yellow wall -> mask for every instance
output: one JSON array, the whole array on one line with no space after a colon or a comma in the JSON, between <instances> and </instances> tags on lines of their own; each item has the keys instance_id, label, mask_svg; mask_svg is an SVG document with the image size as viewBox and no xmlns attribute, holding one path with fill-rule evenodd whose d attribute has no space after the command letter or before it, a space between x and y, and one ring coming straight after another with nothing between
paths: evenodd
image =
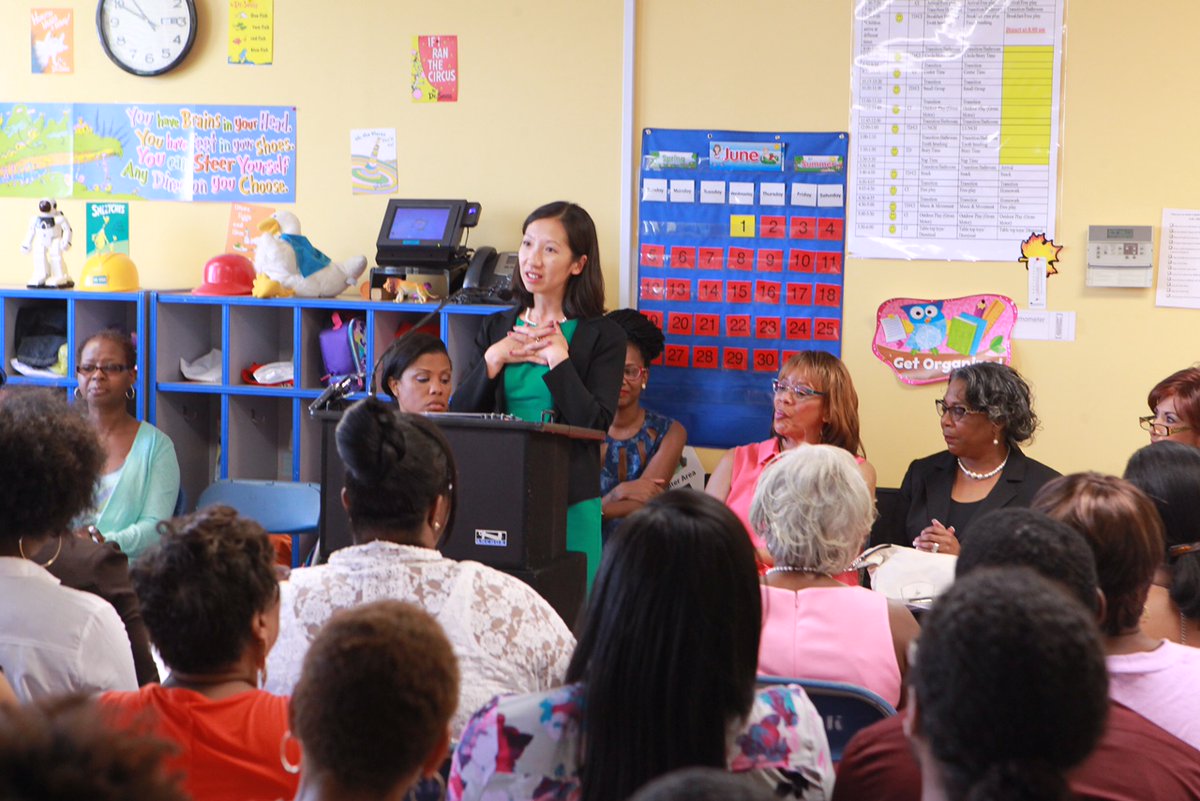
<instances>
[{"instance_id":1,"label":"yellow wall","mask_svg":"<svg viewBox=\"0 0 1200 801\"><path fill-rule=\"evenodd\" d=\"M622 7L620 0L468 0L462 3L278 0L274 67L235 67L224 64L225 4L200 0L202 31L188 64L169 76L147 80L125 75L109 62L95 41L93 0L63 0L49 5L76 8L76 74L69 76L29 75L28 4L4 0L0 29L0 100L223 103L298 106L298 214L313 241L336 258L359 251L371 257L384 201L349 194L348 130L360 126L398 129L402 196L466 196L483 204L482 221L471 241L513 248L524 213L548 199L572 198L591 210L600 229L611 303L616 300L620 190L620 74ZM1049 289L1049 308L1079 312L1076 343L1016 342L1013 362L1032 382L1044 426L1030 452L1063 472L1091 468L1119 473L1129 453L1146 441L1135 420L1154 381L1199 358L1200 312L1154 308L1153 290L1090 290L1084 287L1084 243L1088 224L1159 225L1162 207L1200 207L1200 163L1193 146L1199 115L1181 77L1190 74L1200 6L1184 0L1138 4L1136 15L1120 0L1074 0L1068 3L1059 243L1067 246ZM636 126L786 130L844 130L848 127L852 0L748 0L727 4L676 0L642 0L637 13ZM945 297L999 291L1024 303L1026 275L1020 265L850 260L846 271L844 355L861 395L865 442L883 486L896 486L909 460L943 447L931 403L943 389L904 387L869 351L876 307L894 295ZM199 281L203 261L223 248L227 204L143 202L132 205L133 254L148 288L191 286ZM461 102L437 106L413 105L406 96L409 40L414 33L459 35ZM11 254L0 265L0 284L23 283L30 265L17 249L34 206L30 200L1 198L0 238ZM78 228L84 224L81 201L61 203ZM76 276L83 261L81 250L68 255Z\"/></svg>"}]
</instances>

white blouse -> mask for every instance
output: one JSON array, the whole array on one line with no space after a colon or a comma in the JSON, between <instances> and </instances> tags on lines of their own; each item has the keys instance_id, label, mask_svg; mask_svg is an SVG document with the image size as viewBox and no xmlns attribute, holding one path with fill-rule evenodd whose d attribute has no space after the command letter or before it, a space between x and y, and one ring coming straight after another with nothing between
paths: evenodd
<instances>
[{"instance_id":1,"label":"white blouse","mask_svg":"<svg viewBox=\"0 0 1200 801\"><path fill-rule=\"evenodd\" d=\"M458 659L461 679L459 706L452 723L456 740L472 714L497 694L526 693L549 689L562 683L576 641L551 605L524 582L480 563L447 559L433 549L376 541L335 551L326 565L292 570L290 580L281 585L280 630L277 642L269 656L267 691L289 696L300 676L303 659L319 628L338 610L384 599L406 600L423 608L441 623Z\"/></svg>"}]
</instances>

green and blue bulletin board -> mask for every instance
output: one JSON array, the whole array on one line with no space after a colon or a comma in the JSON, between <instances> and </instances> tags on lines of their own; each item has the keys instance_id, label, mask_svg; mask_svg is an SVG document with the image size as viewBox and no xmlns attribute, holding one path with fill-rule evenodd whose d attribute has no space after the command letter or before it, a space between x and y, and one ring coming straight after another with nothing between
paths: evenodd
<instances>
[{"instance_id":1,"label":"green and blue bulletin board","mask_svg":"<svg viewBox=\"0 0 1200 801\"><path fill-rule=\"evenodd\" d=\"M689 443L707 447L730 447L765 439L771 434L772 383L782 363L794 352L813 348L841 356L848 138L847 133L789 133L648 129L643 132L640 183L637 290L638 308L664 330L667 344L644 397L645 405L680 421L689 431Z\"/></svg>"}]
</instances>

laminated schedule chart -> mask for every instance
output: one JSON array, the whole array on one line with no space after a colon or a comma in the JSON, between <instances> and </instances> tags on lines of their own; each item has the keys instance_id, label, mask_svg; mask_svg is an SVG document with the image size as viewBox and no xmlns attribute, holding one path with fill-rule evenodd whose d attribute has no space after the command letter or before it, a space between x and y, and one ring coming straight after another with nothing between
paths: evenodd
<instances>
[{"instance_id":1,"label":"laminated schedule chart","mask_svg":"<svg viewBox=\"0 0 1200 801\"><path fill-rule=\"evenodd\" d=\"M872 258L975 260L1010 260L1019 255L1019 242L1035 232L1054 238L1058 168L1063 0L1025 0L1003 3L992 0L860 0L855 9L853 88L848 188L850 220L847 229L847 251L854 256Z\"/></svg>"},{"instance_id":2,"label":"laminated schedule chart","mask_svg":"<svg viewBox=\"0 0 1200 801\"><path fill-rule=\"evenodd\" d=\"M1156 305L1163 307L1200 308L1200 210L1168 209L1163 210L1161 234L1161 249L1159 259Z\"/></svg>"}]
</instances>

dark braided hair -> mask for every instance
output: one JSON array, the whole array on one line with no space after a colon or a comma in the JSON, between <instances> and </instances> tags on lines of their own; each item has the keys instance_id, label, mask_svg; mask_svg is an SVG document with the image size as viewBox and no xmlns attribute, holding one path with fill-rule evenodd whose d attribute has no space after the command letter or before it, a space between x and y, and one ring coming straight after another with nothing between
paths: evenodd
<instances>
[{"instance_id":1,"label":"dark braided hair","mask_svg":"<svg viewBox=\"0 0 1200 801\"><path fill-rule=\"evenodd\" d=\"M456 469L450 446L436 425L423 416L398 412L395 407L376 398L368 398L354 404L346 410L336 429L336 446L346 468L345 487L348 499L348 513L356 541L366 541L368 533L388 533L393 540L398 535L414 544L422 524L439 497L450 495L451 519L447 521L446 530L451 528L455 497Z\"/></svg>"},{"instance_id":2,"label":"dark braided hair","mask_svg":"<svg viewBox=\"0 0 1200 801\"><path fill-rule=\"evenodd\" d=\"M637 310L625 308L612 311L605 316L617 323L625 332L628 343L636 346L643 357L644 362L648 365L663 352L665 341L664 333L648 318Z\"/></svg>"}]
</instances>

